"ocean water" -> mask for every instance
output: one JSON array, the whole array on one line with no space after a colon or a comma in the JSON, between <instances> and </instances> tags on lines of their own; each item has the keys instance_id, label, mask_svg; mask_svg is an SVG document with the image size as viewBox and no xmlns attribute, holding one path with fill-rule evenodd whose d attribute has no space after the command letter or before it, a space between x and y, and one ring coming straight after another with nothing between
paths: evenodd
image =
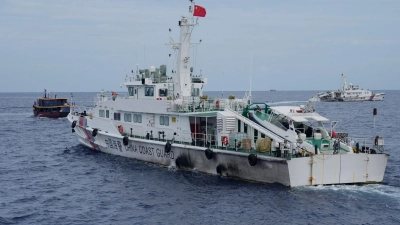
<instances>
[{"instance_id":1,"label":"ocean water","mask_svg":"<svg viewBox=\"0 0 400 225\"><path fill-rule=\"evenodd\" d=\"M291 188L276 184L259 184L204 174L196 171L182 171L122 157L100 153L79 145L66 119L33 118L32 105L38 95L37 93L0 93L0 224L400 224L400 159L397 140L400 136L398 128L399 121L400 91L386 91L385 100L380 102L338 103L315 103L316 111L329 119L340 121L335 130L358 135L379 135L385 137L385 150L390 156L383 184L357 185L339 185ZM303 105L316 92L311 91L252 92L254 101L267 103L271 105ZM96 93L74 93L76 105L92 106ZM233 94L238 98L243 98L244 92L226 92L206 92L210 96L218 97ZM374 126L373 107L378 109ZM56 93L61 97L69 97L69 93Z\"/></svg>"}]
</instances>

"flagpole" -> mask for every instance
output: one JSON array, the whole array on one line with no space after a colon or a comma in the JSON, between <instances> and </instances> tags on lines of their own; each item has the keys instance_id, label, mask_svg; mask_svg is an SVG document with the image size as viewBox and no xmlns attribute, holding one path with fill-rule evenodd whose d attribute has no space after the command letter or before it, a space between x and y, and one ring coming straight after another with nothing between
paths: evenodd
<instances>
[{"instance_id":1,"label":"flagpole","mask_svg":"<svg viewBox=\"0 0 400 225\"><path fill-rule=\"evenodd\" d=\"M192 1L194 0L190 0L191 4L189 11L189 17L192 21L192 23L194 23L194 19L193 14L194 4L196 4Z\"/></svg>"},{"instance_id":2,"label":"flagpole","mask_svg":"<svg viewBox=\"0 0 400 225\"><path fill-rule=\"evenodd\" d=\"M144 49L144 57L143 55L144 59L144 68L146 68L146 59L145 50L146 52L145 45L145 40L144 42L144 47L143 45ZM146 76L146 71L145 74Z\"/></svg>"}]
</instances>

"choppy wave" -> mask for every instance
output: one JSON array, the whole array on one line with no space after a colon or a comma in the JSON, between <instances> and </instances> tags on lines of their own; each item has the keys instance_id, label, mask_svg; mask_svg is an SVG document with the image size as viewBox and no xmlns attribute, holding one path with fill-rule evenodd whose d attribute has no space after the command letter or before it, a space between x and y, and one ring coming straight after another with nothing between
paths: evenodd
<instances>
[{"instance_id":1,"label":"choppy wave","mask_svg":"<svg viewBox=\"0 0 400 225\"><path fill-rule=\"evenodd\" d=\"M393 118L400 101L400 92L386 92L385 102L352 103L321 103L316 105L318 112L323 116L341 121L336 128L346 132L360 133L371 129L372 108L385 109L378 112L376 132L385 137L385 143L389 143L385 149L390 155L383 184L353 185L334 185L290 188L275 184L258 184L200 173L196 170L182 171L172 167L167 168L157 165L123 157L100 153L79 145L65 118L61 119L33 118L30 106L37 96L36 92L31 94L22 93L20 98L14 93L14 98L7 98L8 94L0 93L0 108L5 109L1 114L0 156L0 224L216 224L265 224L269 223L286 224L400 224L400 167L400 155L396 154L397 132ZM254 101L265 102L269 105L302 105L307 103L309 92L268 92L254 94ZM91 105L94 93L77 93L74 99L86 99L82 104ZM368 112L367 116L359 112Z\"/></svg>"},{"instance_id":2,"label":"choppy wave","mask_svg":"<svg viewBox=\"0 0 400 225\"><path fill-rule=\"evenodd\" d=\"M345 194L353 194L374 195L379 195L392 198L399 201L400 204L400 188L395 186L386 185L380 184L367 184L365 185L323 185L307 187L302 187L307 190L318 191L332 191L341 192Z\"/></svg>"}]
</instances>

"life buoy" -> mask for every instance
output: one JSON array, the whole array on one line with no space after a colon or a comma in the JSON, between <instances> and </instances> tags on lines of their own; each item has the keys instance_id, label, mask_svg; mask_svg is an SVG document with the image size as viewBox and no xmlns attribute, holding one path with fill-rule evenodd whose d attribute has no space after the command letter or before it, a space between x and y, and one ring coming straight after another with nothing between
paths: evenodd
<instances>
[{"instance_id":1,"label":"life buoy","mask_svg":"<svg viewBox=\"0 0 400 225\"><path fill-rule=\"evenodd\" d=\"M222 136L222 144L226 146L228 146L229 143L228 138L227 136Z\"/></svg>"},{"instance_id":2,"label":"life buoy","mask_svg":"<svg viewBox=\"0 0 400 225\"><path fill-rule=\"evenodd\" d=\"M71 125L72 128L75 128L76 124L76 122L78 121L74 120Z\"/></svg>"},{"instance_id":3,"label":"life buoy","mask_svg":"<svg viewBox=\"0 0 400 225\"><path fill-rule=\"evenodd\" d=\"M220 100L217 100L216 103L216 105L215 105L218 110L220 106Z\"/></svg>"},{"instance_id":4,"label":"life buoy","mask_svg":"<svg viewBox=\"0 0 400 225\"><path fill-rule=\"evenodd\" d=\"M119 132L122 133L123 131L124 130L122 125L119 125L118 128L119 128Z\"/></svg>"},{"instance_id":5,"label":"life buoy","mask_svg":"<svg viewBox=\"0 0 400 225\"><path fill-rule=\"evenodd\" d=\"M165 145L164 150L165 153L169 153L171 150L171 145L168 141Z\"/></svg>"},{"instance_id":6,"label":"life buoy","mask_svg":"<svg viewBox=\"0 0 400 225\"><path fill-rule=\"evenodd\" d=\"M214 154L213 151L208 148L205 150L205 152L206 158L210 160L212 159Z\"/></svg>"},{"instance_id":7,"label":"life buoy","mask_svg":"<svg viewBox=\"0 0 400 225\"><path fill-rule=\"evenodd\" d=\"M248 161L251 166L255 166L257 163L257 155L253 154L250 154L248 157Z\"/></svg>"},{"instance_id":8,"label":"life buoy","mask_svg":"<svg viewBox=\"0 0 400 225\"><path fill-rule=\"evenodd\" d=\"M123 142L124 146L127 146L129 142L129 139L126 135L123 139Z\"/></svg>"},{"instance_id":9,"label":"life buoy","mask_svg":"<svg viewBox=\"0 0 400 225\"><path fill-rule=\"evenodd\" d=\"M96 129L95 127L92 132L92 136L95 137L97 135L98 131L97 127Z\"/></svg>"}]
</instances>

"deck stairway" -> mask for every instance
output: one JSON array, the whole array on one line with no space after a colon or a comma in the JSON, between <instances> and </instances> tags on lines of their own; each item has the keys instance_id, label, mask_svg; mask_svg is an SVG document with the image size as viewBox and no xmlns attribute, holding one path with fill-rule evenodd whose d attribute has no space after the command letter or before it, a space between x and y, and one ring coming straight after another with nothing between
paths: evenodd
<instances>
[{"instance_id":1,"label":"deck stairway","mask_svg":"<svg viewBox=\"0 0 400 225\"><path fill-rule=\"evenodd\" d=\"M280 136L265 128L259 125L246 117L245 117L239 113L231 109L227 108L224 109L228 111L233 115L239 120L246 124L252 128L258 130L259 132L264 134L274 140L281 143L285 141L284 140L285 138Z\"/></svg>"}]
</instances>

